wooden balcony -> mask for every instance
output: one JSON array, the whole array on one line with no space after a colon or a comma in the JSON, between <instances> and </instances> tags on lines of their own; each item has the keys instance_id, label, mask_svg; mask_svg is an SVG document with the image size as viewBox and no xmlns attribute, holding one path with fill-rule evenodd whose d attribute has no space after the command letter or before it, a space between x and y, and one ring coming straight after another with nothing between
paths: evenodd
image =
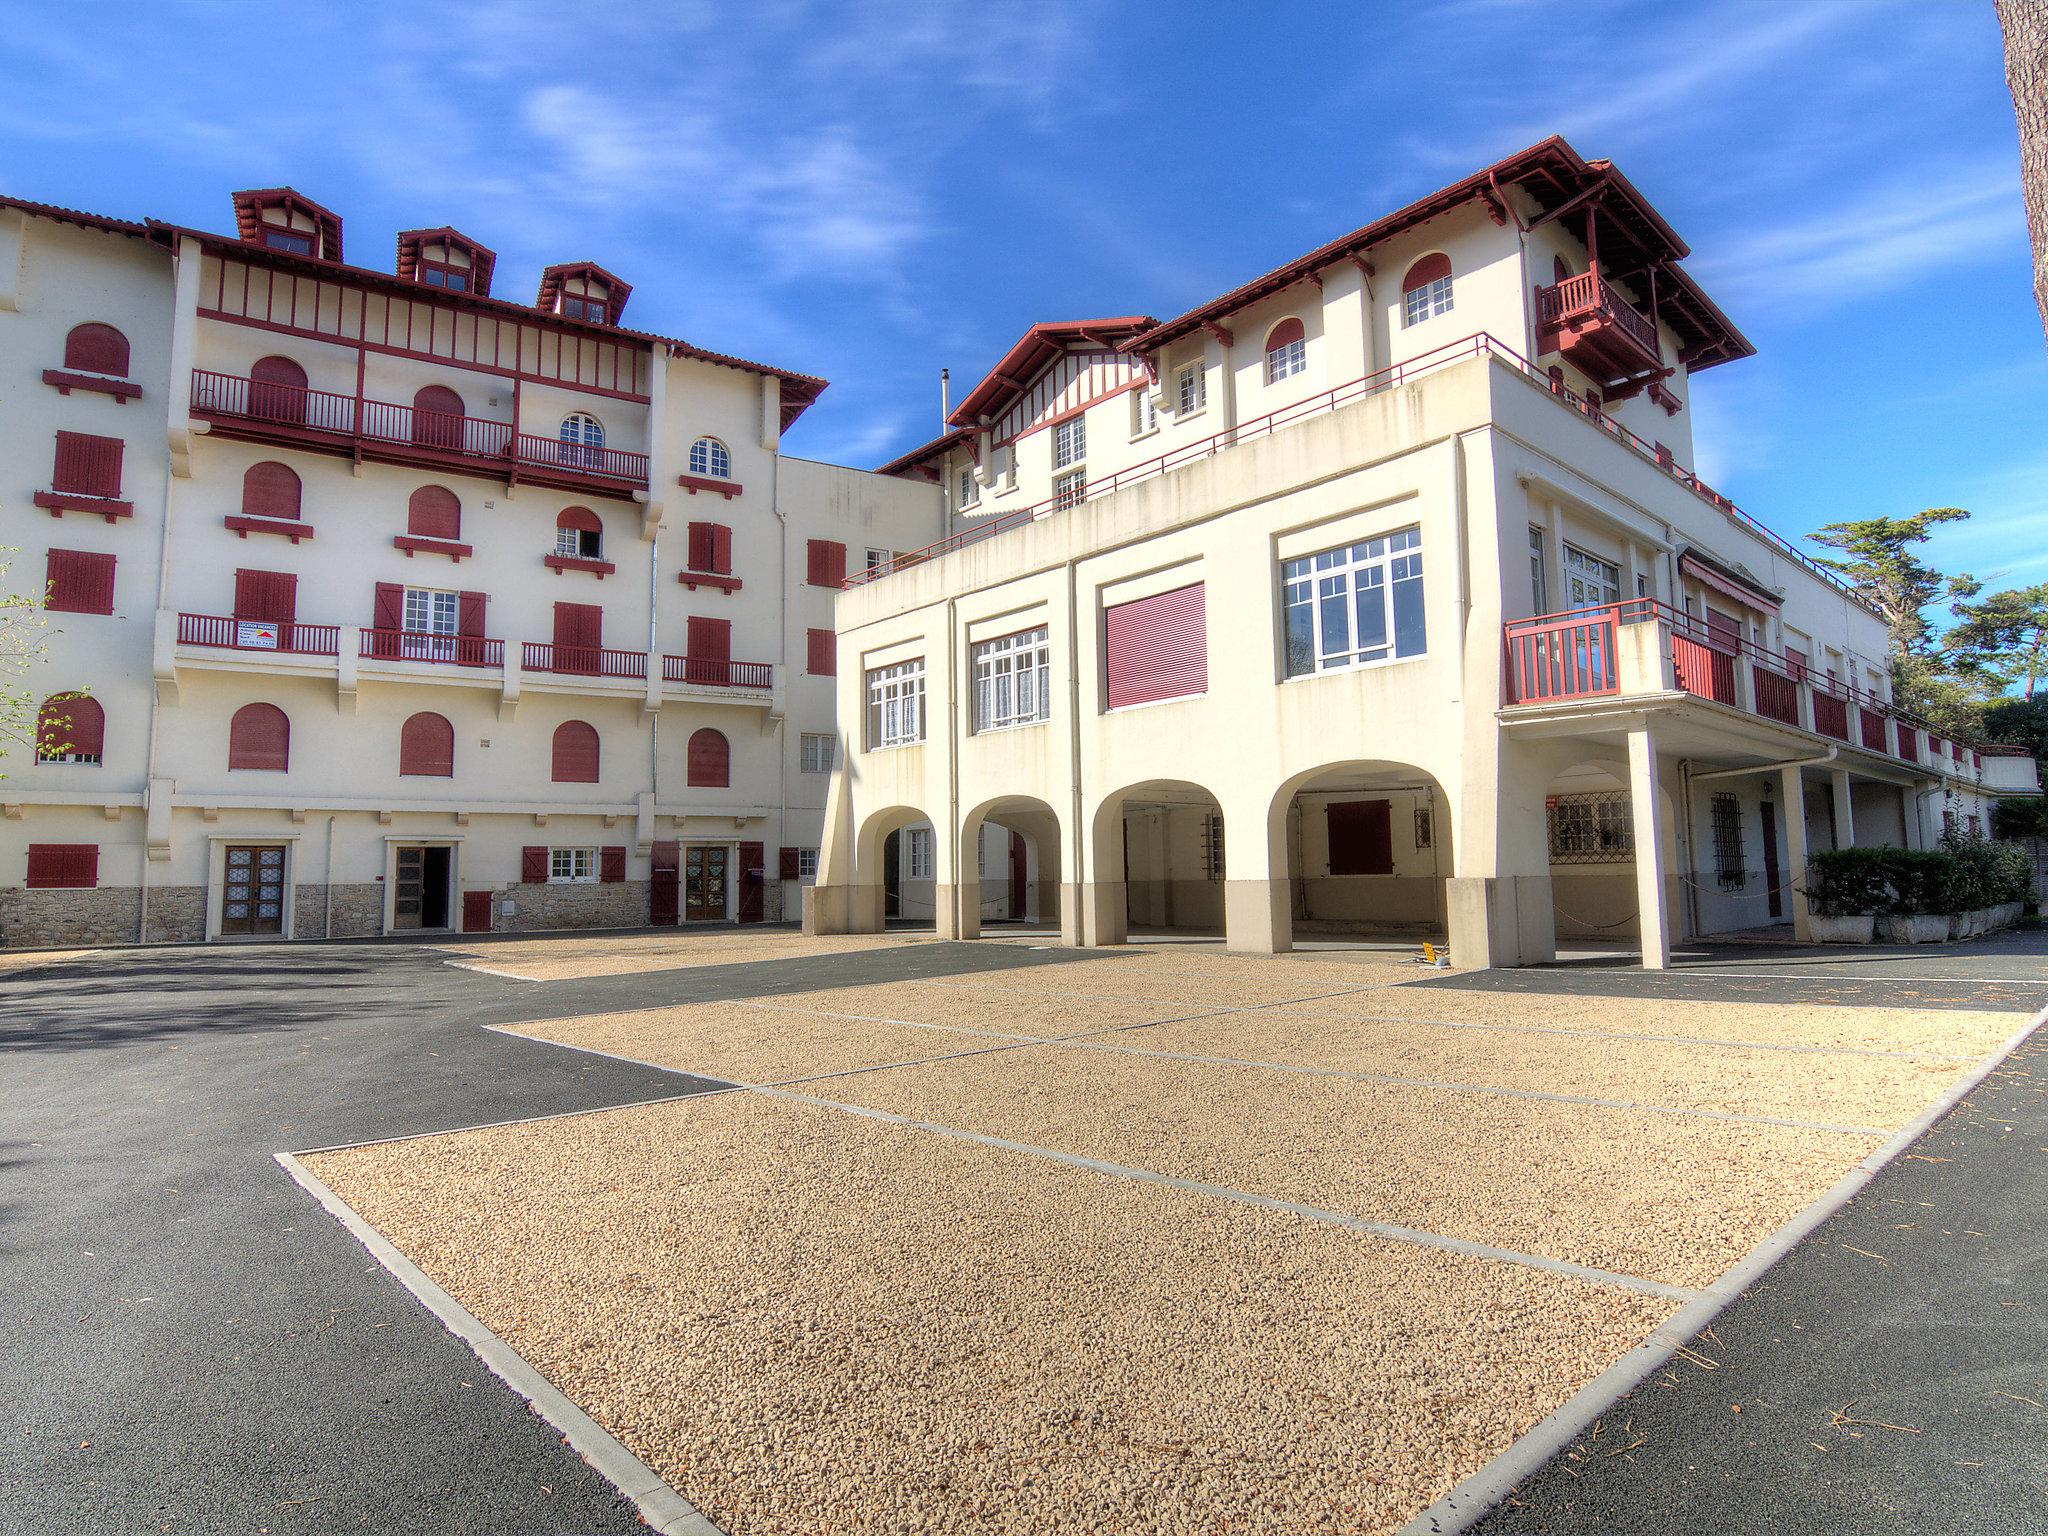
<instances>
[{"instance_id":1,"label":"wooden balcony","mask_svg":"<svg viewBox=\"0 0 2048 1536\"><path fill-rule=\"evenodd\" d=\"M414 406L268 382L206 370L193 371L191 414L210 423L216 434L371 460L487 477L511 484L528 483L581 493L629 499L648 484L648 456L517 431L515 424L419 409Z\"/></svg>"},{"instance_id":2,"label":"wooden balcony","mask_svg":"<svg viewBox=\"0 0 2048 1536\"><path fill-rule=\"evenodd\" d=\"M521 647L521 667L527 671L574 676L645 680L648 653L587 646L526 642Z\"/></svg>"},{"instance_id":3,"label":"wooden balcony","mask_svg":"<svg viewBox=\"0 0 2048 1536\"><path fill-rule=\"evenodd\" d=\"M709 658L667 655L662 658L662 677L665 682L705 687L765 690L772 686L772 664Z\"/></svg>"},{"instance_id":4,"label":"wooden balcony","mask_svg":"<svg viewBox=\"0 0 2048 1536\"><path fill-rule=\"evenodd\" d=\"M1646 384L1666 370L1655 323L1640 313L1601 275L1597 263L1585 273L1573 275L1537 291L1539 335L1605 391Z\"/></svg>"},{"instance_id":5,"label":"wooden balcony","mask_svg":"<svg viewBox=\"0 0 2048 1536\"><path fill-rule=\"evenodd\" d=\"M359 656L365 660L423 662L449 666L500 668L503 663L503 640L469 635L444 635L402 630L363 628L360 632Z\"/></svg>"},{"instance_id":6,"label":"wooden balcony","mask_svg":"<svg viewBox=\"0 0 2048 1536\"><path fill-rule=\"evenodd\" d=\"M337 655L339 631L338 626L257 620L227 616L179 613L176 639L180 645L240 651L331 657Z\"/></svg>"}]
</instances>

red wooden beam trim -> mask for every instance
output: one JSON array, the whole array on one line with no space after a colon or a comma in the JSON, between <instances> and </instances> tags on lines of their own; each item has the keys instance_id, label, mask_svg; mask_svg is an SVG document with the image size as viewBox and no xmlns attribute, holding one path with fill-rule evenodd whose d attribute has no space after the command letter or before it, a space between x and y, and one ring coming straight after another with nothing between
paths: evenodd
<instances>
[{"instance_id":1,"label":"red wooden beam trim","mask_svg":"<svg viewBox=\"0 0 2048 1536\"><path fill-rule=\"evenodd\" d=\"M1227 348L1234 345L1234 338L1231 330L1217 322L1204 320L1200 327Z\"/></svg>"},{"instance_id":2,"label":"red wooden beam trim","mask_svg":"<svg viewBox=\"0 0 2048 1536\"><path fill-rule=\"evenodd\" d=\"M33 505L48 509L55 518L67 510L102 515L110 525L121 518L134 516L133 503L51 491L34 492Z\"/></svg>"},{"instance_id":3,"label":"red wooden beam trim","mask_svg":"<svg viewBox=\"0 0 2048 1536\"><path fill-rule=\"evenodd\" d=\"M742 485L736 481L686 474L677 475L677 484L694 495L701 491L719 493L728 500L742 493Z\"/></svg>"},{"instance_id":4,"label":"red wooden beam trim","mask_svg":"<svg viewBox=\"0 0 2048 1536\"><path fill-rule=\"evenodd\" d=\"M682 570L677 577L678 582L693 591L702 586L729 592L740 590L743 584L741 579L735 576L688 570Z\"/></svg>"},{"instance_id":5,"label":"red wooden beam trim","mask_svg":"<svg viewBox=\"0 0 2048 1536\"><path fill-rule=\"evenodd\" d=\"M140 386L129 381L76 373L58 369L45 369L42 374L42 381L57 388L60 394L67 395L74 389L103 393L113 397L123 405L128 399L141 397L142 392Z\"/></svg>"},{"instance_id":6,"label":"red wooden beam trim","mask_svg":"<svg viewBox=\"0 0 2048 1536\"><path fill-rule=\"evenodd\" d=\"M417 552L447 555L457 563L474 553L473 547L465 543L405 534L393 536L393 546L406 552L409 559Z\"/></svg>"},{"instance_id":7,"label":"red wooden beam trim","mask_svg":"<svg viewBox=\"0 0 2048 1536\"><path fill-rule=\"evenodd\" d=\"M314 538L314 528L309 524L295 520L271 518L251 515L230 514L224 517L224 526L244 539L250 532L279 535L289 538L294 545L302 539Z\"/></svg>"},{"instance_id":8,"label":"red wooden beam trim","mask_svg":"<svg viewBox=\"0 0 2048 1536\"><path fill-rule=\"evenodd\" d=\"M594 573L600 580L606 575L615 573L617 568L613 562L550 553L543 557L543 565L559 573L571 570Z\"/></svg>"}]
</instances>

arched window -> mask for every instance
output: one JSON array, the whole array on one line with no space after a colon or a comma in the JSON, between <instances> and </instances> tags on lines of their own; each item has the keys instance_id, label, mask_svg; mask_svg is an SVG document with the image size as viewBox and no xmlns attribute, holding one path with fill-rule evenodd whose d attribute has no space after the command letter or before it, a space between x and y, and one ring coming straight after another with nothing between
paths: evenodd
<instances>
[{"instance_id":1,"label":"arched window","mask_svg":"<svg viewBox=\"0 0 2048 1536\"><path fill-rule=\"evenodd\" d=\"M731 477L730 455L725 445L717 439L706 437L695 441L690 449L689 472L696 475L722 479Z\"/></svg>"},{"instance_id":2,"label":"arched window","mask_svg":"<svg viewBox=\"0 0 2048 1536\"><path fill-rule=\"evenodd\" d=\"M594 467L602 463L605 436L602 424L590 413L578 411L565 416L558 435L563 446L563 457L566 464Z\"/></svg>"},{"instance_id":3,"label":"arched window","mask_svg":"<svg viewBox=\"0 0 2048 1536\"><path fill-rule=\"evenodd\" d=\"M1288 317L1273 327L1266 340L1266 381L1269 386L1305 371L1305 326L1299 318Z\"/></svg>"},{"instance_id":4,"label":"arched window","mask_svg":"<svg viewBox=\"0 0 2048 1536\"><path fill-rule=\"evenodd\" d=\"M1571 267L1563 255L1555 255L1553 259L1553 283L1562 283L1573 275Z\"/></svg>"},{"instance_id":5,"label":"arched window","mask_svg":"<svg viewBox=\"0 0 2048 1536\"><path fill-rule=\"evenodd\" d=\"M728 787L730 780L730 748L726 737L718 730L706 727L694 732L689 739L687 751L687 784L691 787Z\"/></svg>"},{"instance_id":6,"label":"arched window","mask_svg":"<svg viewBox=\"0 0 2048 1536\"><path fill-rule=\"evenodd\" d=\"M38 715L36 737L38 761L54 763L99 764L102 760L105 721L103 708L97 700L80 693L58 693L45 700Z\"/></svg>"},{"instance_id":7,"label":"arched window","mask_svg":"<svg viewBox=\"0 0 2048 1536\"><path fill-rule=\"evenodd\" d=\"M121 331L105 323L91 322L74 327L67 335L64 354L64 365L67 370L117 377L126 377L130 364L129 342Z\"/></svg>"},{"instance_id":8,"label":"arched window","mask_svg":"<svg viewBox=\"0 0 2048 1536\"><path fill-rule=\"evenodd\" d=\"M231 717L228 766L229 770L288 771L289 743L289 722L284 712L275 705L259 702L243 706Z\"/></svg>"},{"instance_id":9,"label":"arched window","mask_svg":"<svg viewBox=\"0 0 2048 1536\"><path fill-rule=\"evenodd\" d=\"M599 737L594 727L583 721L571 720L558 725L553 735L552 750L552 781L559 783L596 783L599 779L600 753Z\"/></svg>"},{"instance_id":10,"label":"arched window","mask_svg":"<svg viewBox=\"0 0 2048 1536\"><path fill-rule=\"evenodd\" d=\"M408 505L408 533L415 537L454 541L460 538L460 502L452 492L438 485L426 485L412 492Z\"/></svg>"},{"instance_id":11,"label":"arched window","mask_svg":"<svg viewBox=\"0 0 2048 1536\"><path fill-rule=\"evenodd\" d=\"M401 728L399 766L401 776L453 777L454 738L451 724L444 716L433 712L420 712L409 717Z\"/></svg>"},{"instance_id":12,"label":"arched window","mask_svg":"<svg viewBox=\"0 0 2048 1536\"><path fill-rule=\"evenodd\" d=\"M556 554L563 557L602 560L602 524L596 513L585 507L573 506L564 509L558 516Z\"/></svg>"},{"instance_id":13,"label":"arched window","mask_svg":"<svg viewBox=\"0 0 2048 1536\"><path fill-rule=\"evenodd\" d=\"M1453 307L1452 270L1449 258L1441 253L1430 253L1412 264L1403 280L1403 303L1404 325L1413 326L1433 317L1450 311Z\"/></svg>"},{"instance_id":14,"label":"arched window","mask_svg":"<svg viewBox=\"0 0 2048 1536\"><path fill-rule=\"evenodd\" d=\"M243 476L242 513L247 516L289 520L298 520L301 514L301 482L299 476L287 465L274 461L265 461L250 466Z\"/></svg>"},{"instance_id":15,"label":"arched window","mask_svg":"<svg viewBox=\"0 0 2048 1536\"><path fill-rule=\"evenodd\" d=\"M287 356L271 355L257 360L250 369L247 414L262 419L303 425L307 419L307 377L302 367Z\"/></svg>"},{"instance_id":16,"label":"arched window","mask_svg":"<svg viewBox=\"0 0 2048 1536\"><path fill-rule=\"evenodd\" d=\"M439 385L428 385L416 391L411 419L411 440L416 444L458 451L463 445L463 417L466 409L462 398L452 389Z\"/></svg>"}]
</instances>

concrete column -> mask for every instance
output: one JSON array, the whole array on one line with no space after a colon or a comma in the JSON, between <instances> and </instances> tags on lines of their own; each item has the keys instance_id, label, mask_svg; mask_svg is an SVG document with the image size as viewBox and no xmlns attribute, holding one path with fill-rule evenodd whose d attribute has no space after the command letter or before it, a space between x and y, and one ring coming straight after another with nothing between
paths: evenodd
<instances>
[{"instance_id":1,"label":"concrete column","mask_svg":"<svg viewBox=\"0 0 2048 1536\"><path fill-rule=\"evenodd\" d=\"M1082 947L1087 941L1084 934L1084 914L1087 888L1075 881L1058 885L1060 945L1064 947Z\"/></svg>"},{"instance_id":2,"label":"concrete column","mask_svg":"<svg viewBox=\"0 0 2048 1536\"><path fill-rule=\"evenodd\" d=\"M1804 885L1809 852L1808 847L1802 770L1796 766L1780 769L1781 794L1784 801L1783 817L1786 833L1788 895L1796 937L1803 942L1812 940L1811 916Z\"/></svg>"},{"instance_id":3,"label":"concrete column","mask_svg":"<svg viewBox=\"0 0 2048 1536\"><path fill-rule=\"evenodd\" d=\"M1670 923L1666 895L1663 820L1659 813L1659 791L1655 737L1646 723L1628 731L1628 756L1642 963L1646 969L1667 969L1670 962Z\"/></svg>"},{"instance_id":4,"label":"concrete column","mask_svg":"<svg viewBox=\"0 0 2048 1536\"><path fill-rule=\"evenodd\" d=\"M884 928L885 891L878 884L870 886L853 885L825 886L815 885L803 888L802 925L807 936L882 932Z\"/></svg>"},{"instance_id":5,"label":"concrete column","mask_svg":"<svg viewBox=\"0 0 2048 1536\"><path fill-rule=\"evenodd\" d=\"M1285 877L1274 879L1225 879L1225 925L1226 949L1246 953L1279 953L1291 948L1290 882Z\"/></svg>"},{"instance_id":6,"label":"concrete column","mask_svg":"<svg viewBox=\"0 0 2048 1536\"><path fill-rule=\"evenodd\" d=\"M1847 848L1856 846L1849 772L1836 768L1830 773L1831 793L1834 804L1834 824L1838 847Z\"/></svg>"},{"instance_id":7,"label":"concrete column","mask_svg":"<svg viewBox=\"0 0 2048 1536\"><path fill-rule=\"evenodd\" d=\"M1091 947L1119 945L1128 941L1125 882L1119 879L1114 881L1096 881L1085 883L1079 888L1083 943Z\"/></svg>"}]
</instances>

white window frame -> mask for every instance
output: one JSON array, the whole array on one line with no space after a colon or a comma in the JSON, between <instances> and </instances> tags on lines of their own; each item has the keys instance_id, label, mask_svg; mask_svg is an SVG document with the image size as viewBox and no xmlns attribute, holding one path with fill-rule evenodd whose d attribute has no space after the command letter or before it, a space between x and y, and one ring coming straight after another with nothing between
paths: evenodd
<instances>
[{"instance_id":1,"label":"white window frame","mask_svg":"<svg viewBox=\"0 0 2048 1536\"><path fill-rule=\"evenodd\" d=\"M1404 291L1403 300L1404 328L1412 327L1451 311L1454 306L1454 276L1447 274L1415 288Z\"/></svg>"},{"instance_id":2,"label":"white window frame","mask_svg":"<svg viewBox=\"0 0 2048 1536\"><path fill-rule=\"evenodd\" d=\"M902 877L906 880L928 880L933 878L933 829L929 826L913 826L903 830L901 841Z\"/></svg>"},{"instance_id":3,"label":"white window frame","mask_svg":"<svg viewBox=\"0 0 2048 1536\"><path fill-rule=\"evenodd\" d=\"M978 734L1027 726L1049 721L1050 648L1048 627L1042 626L976 644L971 649L973 689L973 731Z\"/></svg>"},{"instance_id":4,"label":"white window frame","mask_svg":"<svg viewBox=\"0 0 2048 1536\"><path fill-rule=\"evenodd\" d=\"M1085 468L1079 468L1056 477L1053 484L1053 495L1054 510L1064 510L1080 504L1087 499L1087 474Z\"/></svg>"},{"instance_id":5,"label":"white window frame","mask_svg":"<svg viewBox=\"0 0 2048 1536\"><path fill-rule=\"evenodd\" d=\"M1053 469L1060 470L1083 463L1087 453L1085 414L1078 414L1056 424L1053 428Z\"/></svg>"},{"instance_id":6,"label":"white window frame","mask_svg":"<svg viewBox=\"0 0 2048 1536\"><path fill-rule=\"evenodd\" d=\"M896 557L894 553L887 549L870 547L865 550L865 571L872 573L892 563Z\"/></svg>"},{"instance_id":7,"label":"white window frame","mask_svg":"<svg viewBox=\"0 0 2048 1536\"><path fill-rule=\"evenodd\" d=\"M705 436L694 440L689 451L689 473L706 478L730 479L732 474L730 451L721 441L713 437Z\"/></svg>"},{"instance_id":8,"label":"white window frame","mask_svg":"<svg viewBox=\"0 0 2048 1536\"><path fill-rule=\"evenodd\" d=\"M837 765L837 737L829 733L806 733L800 735L800 773L830 773Z\"/></svg>"},{"instance_id":9,"label":"white window frame","mask_svg":"<svg viewBox=\"0 0 2048 1536\"><path fill-rule=\"evenodd\" d=\"M589 530L571 527L558 527L555 552L557 557L602 560L602 530ZM587 539L591 541L587 548L583 542Z\"/></svg>"},{"instance_id":10,"label":"white window frame","mask_svg":"<svg viewBox=\"0 0 2048 1536\"><path fill-rule=\"evenodd\" d=\"M574 465L594 466L602 462L605 439L605 428L596 417L585 411L575 411L564 417L557 436L564 447L565 462Z\"/></svg>"},{"instance_id":11,"label":"white window frame","mask_svg":"<svg viewBox=\"0 0 2048 1536\"><path fill-rule=\"evenodd\" d=\"M923 657L866 671L867 749L884 750L921 744L925 738L925 711L926 669Z\"/></svg>"},{"instance_id":12,"label":"white window frame","mask_svg":"<svg viewBox=\"0 0 2048 1536\"><path fill-rule=\"evenodd\" d=\"M448 659L454 656L459 641L460 593L453 590L408 586L402 589L400 630L403 637L399 642L400 656L409 659Z\"/></svg>"},{"instance_id":13,"label":"white window frame","mask_svg":"<svg viewBox=\"0 0 2048 1536\"><path fill-rule=\"evenodd\" d=\"M1562 547L1565 612L1608 606L1621 600L1621 571L1619 565L1565 542ZM1586 595L1588 588L1596 589L1599 595L1590 597Z\"/></svg>"},{"instance_id":14,"label":"white window frame","mask_svg":"<svg viewBox=\"0 0 2048 1536\"><path fill-rule=\"evenodd\" d=\"M820 849L813 847L798 847L797 852L798 880L805 885L814 885L817 879Z\"/></svg>"},{"instance_id":15,"label":"white window frame","mask_svg":"<svg viewBox=\"0 0 2048 1536\"><path fill-rule=\"evenodd\" d=\"M1266 352L1266 384L1271 387L1306 370L1306 337L1299 337Z\"/></svg>"},{"instance_id":16,"label":"white window frame","mask_svg":"<svg viewBox=\"0 0 2048 1536\"><path fill-rule=\"evenodd\" d=\"M1185 418L1200 414L1206 407L1206 368L1202 361L1198 360L1183 365L1176 370L1175 381L1176 418Z\"/></svg>"},{"instance_id":17,"label":"white window frame","mask_svg":"<svg viewBox=\"0 0 2048 1536\"><path fill-rule=\"evenodd\" d=\"M1157 403L1148 384L1141 384L1131 392L1132 404L1131 440L1136 440L1152 435L1159 427Z\"/></svg>"},{"instance_id":18,"label":"white window frame","mask_svg":"<svg viewBox=\"0 0 2048 1536\"><path fill-rule=\"evenodd\" d=\"M1329 671L1393 664L1418 659L1427 655L1426 589L1423 584L1422 547L1419 525L1283 561L1280 568L1283 615L1283 668L1289 678L1314 676ZM1422 645L1402 650L1398 602L1410 592L1422 603ZM1298 666L1293 647L1297 612L1304 612L1312 655L1308 666ZM1372 645L1360 645L1360 619L1366 617L1369 603L1377 614L1380 639ZM1334 603L1343 621L1342 649L1324 632L1335 623L1329 609Z\"/></svg>"},{"instance_id":19,"label":"white window frame","mask_svg":"<svg viewBox=\"0 0 2048 1536\"><path fill-rule=\"evenodd\" d=\"M959 471L959 494L958 507L964 510L978 505L980 498L979 480L972 465Z\"/></svg>"},{"instance_id":20,"label":"white window frame","mask_svg":"<svg viewBox=\"0 0 2048 1536\"><path fill-rule=\"evenodd\" d=\"M599 851L593 847L549 847L549 884L596 883L600 877Z\"/></svg>"}]
</instances>

